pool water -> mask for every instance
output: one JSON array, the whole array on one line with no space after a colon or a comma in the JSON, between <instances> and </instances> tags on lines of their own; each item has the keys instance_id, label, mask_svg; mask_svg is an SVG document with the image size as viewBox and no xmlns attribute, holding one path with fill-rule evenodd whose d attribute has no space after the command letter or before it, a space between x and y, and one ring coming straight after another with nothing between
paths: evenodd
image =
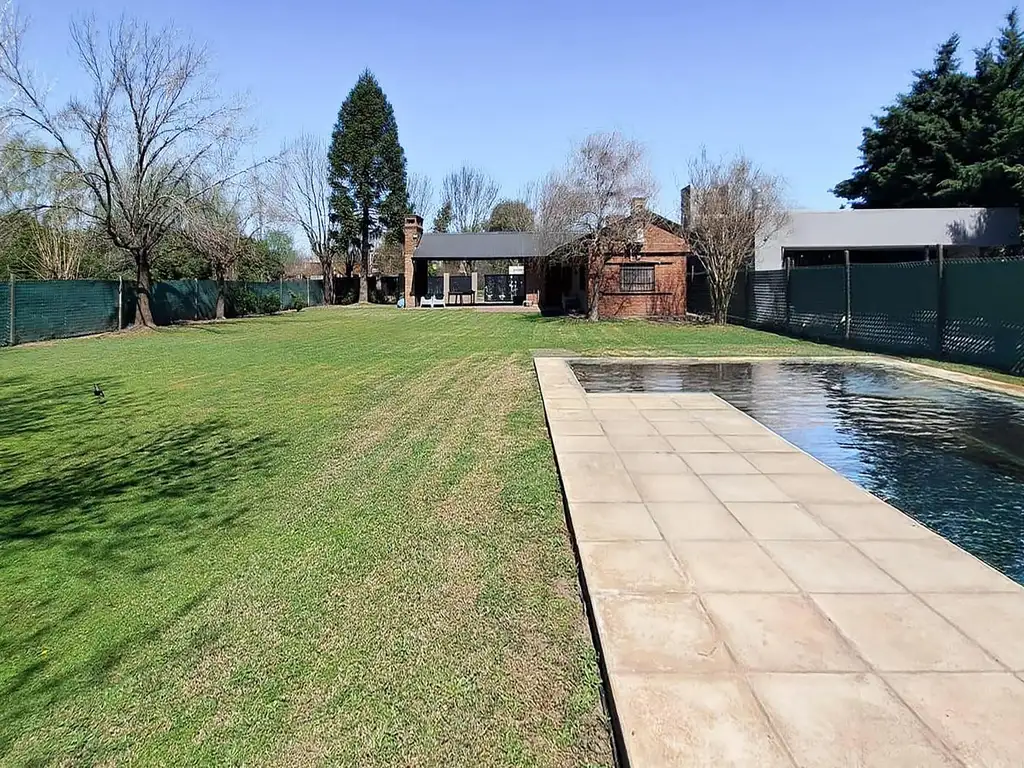
<instances>
[{"instance_id":1,"label":"pool water","mask_svg":"<svg viewBox=\"0 0 1024 768\"><path fill-rule=\"evenodd\" d=\"M877 363L763 362L750 363L694 364L572 362L571 367L587 392L714 392L816 458L1024 585L1024 400L897 369Z\"/></svg>"}]
</instances>

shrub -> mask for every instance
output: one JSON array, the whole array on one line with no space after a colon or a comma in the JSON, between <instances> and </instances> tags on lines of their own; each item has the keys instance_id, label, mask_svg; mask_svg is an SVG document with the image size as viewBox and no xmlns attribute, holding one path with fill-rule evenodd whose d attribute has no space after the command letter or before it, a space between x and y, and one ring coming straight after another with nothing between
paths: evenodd
<instances>
[{"instance_id":1,"label":"shrub","mask_svg":"<svg viewBox=\"0 0 1024 768\"><path fill-rule=\"evenodd\" d=\"M300 311L305 308L307 305L304 299L292 291L290 294L290 307L296 311Z\"/></svg>"},{"instance_id":2,"label":"shrub","mask_svg":"<svg viewBox=\"0 0 1024 768\"><path fill-rule=\"evenodd\" d=\"M260 297L250 289L236 285L229 285L226 291L225 298L225 314L230 317L239 317L260 312Z\"/></svg>"},{"instance_id":3,"label":"shrub","mask_svg":"<svg viewBox=\"0 0 1024 768\"><path fill-rule=\"evenodd\" d=\"M283 309L279 293L267 293L257 296L257 311L261 314L270 314L279 312Z\"/></svg>"}]
</instances>

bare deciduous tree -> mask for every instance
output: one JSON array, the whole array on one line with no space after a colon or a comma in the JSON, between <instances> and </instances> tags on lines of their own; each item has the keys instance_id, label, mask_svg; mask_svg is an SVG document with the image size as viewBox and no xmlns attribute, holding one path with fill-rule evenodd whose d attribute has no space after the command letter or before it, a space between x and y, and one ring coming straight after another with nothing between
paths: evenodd
<instances>
[{"instance_id":1,"label":"bare deciduous tree","mask_svg":"<svg viewBox=\"0 0 1024 768\"><path fill-rule=\"evenodd\" d=\"M686 214L690 244L708 275L713 318L716 323L726 323L729 305L740 269L753 259L754 250L783 227L788 217L783 178L768 173L743 154L731 158L711 159L703 148L689 164L689 210Z\"/></svg>"},{"instance_id":2,"label":"bare deciduous tree","mask_svg":"<svg viewBox=\"0 0 1024 768\"><path fill-rule=\"evenodd\" d=\"M86 244L86 232L81 225L81 218L77 213L72 190L61 190L60 195L46 209L37 226L32 228L33 240L37 257L34 272L40 280L71 280L79 278Z\"/></svg>"},{"instance_id":3,"label":"bare deciduous tree","mask_svg":"<svg viewBox=\"0 0 1024 768\"><path fill-rule=\"evenodd\" d=\"M4 20L15 33L0 35L0 79L13 91L1 114L32 131L45 135L54 146L53 152L72 168L87 188L89 201L77 212L95 221L114 245L133 256L137 273L138 320L152 326L150 302L151 264L158 245L176 225L182 205L206 191L189 186L192 178L208 178L212 187L223 181L207 173L215 156L247 136L241 122L245 107L239 102L223 100L216 91L204 49L169 28L157 29L125 16L102 32L92 20L71 24L73 48L90 87L55 109L48 104L48 90L27 65L22 44L24 23L12 14Z\"/></svg>"},{"instance_id":4,"label":"bare deciduous tree","mask_svg":"<svg viewBox=\"0 0 1024 768\"><path fill-rule=\"evenodd\" d=\"M645 200L654 194L656 187L647 166L644 149L640 143L615 132L592 134L572 149L564 169L550 174L541 186L538 196L536 223L541 263L544 267L567 264L581 269L586 287L589 319L598 320L603 272L610 258L637 253L643 246L644 234L651 217Z\"/></svg>"},{"instance_id":5,"label":"bare deciduous tree","mask_svg":"<svg viewBox=\"0 0 1024 768\"><path fill-rule=\"evenodd\" d=\"M277 164L275 191L279 219L301 229L305 235L312 253L320 263L324 282L324 298L327 305L334 302L334 288L333 284L335 245L331 238L329 170L326 141L309 133L303 134L288 147Z\"/></svg>"},{"instance_id":6,"label":"bare deciduous tree","mask_svg":"<svg viewBox=\"0 0 1024 768\"><path fill-rule=\"evenodd\" d=\"M254 187L245 176L240 183L226 183L210 186L208 182L199 184L205 191L197 197L193 197L181 210L181 230L187 242L208 260L217 286L216 319L225 318L226 281L233 277L238 262L253 246L252 227L259 214L259 201L252 199L251 191Z\"/></svg>"},{"instance_id":7,"label":"bare deciduous tree","mask_svg":"<svg viewBox=\"0 0 1024 768\"><path fill-rule=\"evenodd\" d=\"M409 173L407 179L407 190L412 213L421 216L426 222L433 213L434 201L434 188L432 180L424 174L414 173Z\"/></svg>"},{"instance_id":8,"label":"bare deciduous tree","mask_svg":"<svg viewBox=\"0 0 1024 768\"><path fill-rule=\"evenodd\" d=\"M452 222L457 232L477 232L482 231L499 193L499 186L496 181L480 169L464 165L460 168L447 174L443 180L441 195L442 203L450 205Z\"/></svg>"}]
</instances>

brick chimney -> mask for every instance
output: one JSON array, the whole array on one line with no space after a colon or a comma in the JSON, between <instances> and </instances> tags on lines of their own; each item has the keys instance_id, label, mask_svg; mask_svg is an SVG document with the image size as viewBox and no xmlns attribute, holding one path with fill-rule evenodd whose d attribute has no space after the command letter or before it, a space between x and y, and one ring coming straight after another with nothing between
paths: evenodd
<instances>
[{"instance_id":1,"label":"brick chimney","mask_svg":"<svg viewBox=\"0 0 1024 768\"><path fill-rule=\"evenodd\" d=\"M635 246L642 250L645 242L645 231L648 217L645 216L647 198L643 197L633 197L631 200L631 216L635 218L634 233L633 237Z\"/></svg>"},{"instance_id":2,"label":"brick chimney","mask_svg":"<svg viewBox=\"0 0 1024 768\"><path fill-rule=\"evenodd\" d=\"M414 265L413 255L421 240L423 232L423 218L417 215L410 215L405 217L403 231L404 235L403 244L404 268L404 290L406 307L415 307Z\"/></svg>"},{"instance_id":3,"label":"brick chimney","mask_svg":"<svg viewBox=\"0 0 1024 768\"><path fill-rule=\"evenodd\" d=\"M645 210L647 199L644 197L633 197L631 200L631 214L635 215L641 213Z\"/></svg>"},{"instance_id":4,"label":"brick chimney","mask_svg":"<svg viewBox=\"0 0 1024 768\"><path fill-rule=\"evenodd\" d=\"M692 214L691 209L691 187L688 185L681 189L680 196L680 222L683 228L684 234L689 232Z\"/></svg>"}]
</instances>

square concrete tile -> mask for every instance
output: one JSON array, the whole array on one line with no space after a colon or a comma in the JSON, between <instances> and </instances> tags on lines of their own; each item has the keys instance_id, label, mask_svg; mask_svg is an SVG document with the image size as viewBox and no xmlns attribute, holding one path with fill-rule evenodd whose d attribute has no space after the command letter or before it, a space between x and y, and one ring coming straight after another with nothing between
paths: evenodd
<instances>
[{"instance_id":1,"label":"square concrete tile","mask_svg":"<svg viewBox=\"0 0 1024 768\"><path fill-rule=\"evenodd\" d=\"M912 594L817 594L813 599L864 658L878 671L981 671L1001 669L999 665L978 646Z\"/></svg>"},{"instance_id":2,"label":"square concrete tile","mask_svg":"<svg viewBox=\"0 0 1024 768\"><path fill-rule=\"evenodd\" d=\"M835 534L802 509L799 505L792 503L730 502L725 505L742 525L757 539L822 540L836 539Z\"/></svg>"},{"instance_id":3,"label":"square concrete tile","mask_svg":"<svg viewBox=\"0 0 1024 768\"><path fill-rule=\"evenodd\" d=\"M547 416L549 421L590 421L594 419L592 411L588 409L567 409L547 408Z\"/></svg>"},{"instance_id":4,"label":"square concrete tile","mask_svg":"<svg viewBox=\"0 0 1024 768\"><path fill-rule=\"evenodd\" d=\"M1021 765L1024 755L1024 682L1009 673L941 673L885 674L884 678L919 716L938 734L965 765L1005 768Z\"/></svg>"},{"instance_id":5,"label":"square concrete tile","mask_svg":"<svg viewBox=\"0 0 1024 768\"><path fill-rule=\"evenodd\" d=\"M653 425L645 420L638 417L628 421L623 420L601 421L602 426L606 434L610 436L616 435L633 436L657 436L658 433Z\"/></svg>"},{"instance_id":6,"label":"square concrete tile","mask_svg":"<svg viewBox=\"0 0 1024 768\"><path fill-rule=\"evenodd\" d=\"M721 438L710 435L685 435L681 436L668 436L667 439L675 451L690 453L703 452L728 453L732 450Z\"/></svg>"},{"instance_id":7,"label":"square concrete tile","mask_svg":"<svg viewBox=\"0 0 1024 768\"><path fill-rule=\"evenodd\" d=\"M656 421L652 422L658 433L666 437L687 436L712 436L712 432L705 426L697 421L677 420L673 421Z\"/></svg>"},{"instance_id":8,"label":"square concrete tile","mask_svg":"<svg viewBox=\"0 0 1024 768\"><path fill-rule=\"evenodd\" d=\"M797 587L754 541L696 541L666 537L668 543L692 579L697 590L702 593L713 592L798 592Z\"/></svg>"},{"instance_id":9,"label":"square concrete tile","mask_svg":"<svg viewBox=\"0 0 1024 768\"><path fill-rule=\"evenodd\" d=\"M841 541L766 541L763 545L775 561L793 580L796 584L808 592L868 592L889 593L904 592L903 588L849 543Z\"/></svg>"},{"instance_id":10,"label":"square concrete tile","mask_svg":"<svg viewBox=\"0 0 1024 768\"><path fill-rule=\"evenodd\" d=\"M758 470L741 456L735 453L681 453L679 454L691 469L698 475L719 474L759 474Z\"/></svg>"},{"instance_id":11,"label":"square concrete tile","mask_svg":"<svg viewBox=\"0 0 1024 768\"><path fill-rule=\"evenodd\" d=\"M745 458L760 471L767 474L811 474L820 472L829 473L834 471L807 454L795 451L789 452L753 452L745 454Z\"/></svg>"},{"instance_id":12,"label":"square concrete tile","mask_svg":"<svg viewBox=\"0 0 1024 768\"><path fill-rule=\"evenodd\" d=\"M570 513L574 534L578 541L660 540L662 536L645 506L639 503L606 503L570 502Z\"/></svg>"},{"instance_id":13,"label":"square concrete tile","mask_svg":"<svg viewBox=\"0 0 1024 768\"><path fill-rule=\"evenodd\" d=\"M791 500L789 496L770 481L765 475L737 475L707 475L702 478L707 484L718 499L724 502L786 502Z\"/></svg>"},{"instance_id":14,"label":"square concrete tile","mask_svg":"<svg viewBox=\"0 0 1024 768\"><path fill-rule=\"evenodd\" d=\"M749 535L724 506L717 502L668 502L666 503L648 503L647 508L666 539L713 540L749 540Z\"/></svg>"},{"instance_id":15,"label":"square concrete tile","mask_svg":"<svg viewBox=\"0 0 1024 768\"><path fill-rule=\"evenodd\" d=\"M733 662L696 595L671 594L652 596L618 595L609 593L596 593L593 603L602 650L610 672L698 672L725 671L733 668Z\"/></svg>"},{"instance_id":16,"label":"square concrete tile","mask_svg":"<svg viewBox=\"0 0 1024 768\"><path fill-rule=\"evenodd\" d=\"M672 410L676 411L681 410L679 406L673 399L672 394L654 393L643 393L645 394L631 395L630 402L636 407L641 410Z\"/></svg>"},{"instance_id":17,"label":"square concrete tile","mask_svg":"<svg viewBox=\"0 0 1024 768\"><path fill-rule=\"evenodd\" d=\"M552 442L558 454L567 453L609 453L614 451L611 443L605 435L571 435L553 434Z\"/></svg>"},{"instance_id":18,"label":"square concrete tile","mask_svg":"<svg viewBox=\"0 0 1024 768\"><path fill-rule=\"evenodd\" d=\"M723 435L722 439L734 450L741 453L766 452L798 452L797 448L778 436L766 430L764 434L738 435Z\"/></svg>"},{"instance_id":19,"label":"square concrete tile","mask_svg":"<svg viewBox=\"0 0 1024 768\"><path fill-rule=\"evenodd\" d=\"M595 420L579 420L577 421L555 421L549 422L549 426L552 436L570 436L575 435L600 436L604 434L599 423Z\"/></svg>"},{"instance_id":20,"label":"square concrete tile","mask_svg":"<svg viewBox=\"0 0 1024 768\"><path fill-rule=\"evenodd\" d=\"M875 500L864 504L836 504L808 503L804 505L807 510L841 536L851 540L871 540L916 539L933 537L933 533L897 509L879 500Z\"/></svg>"},{"instance_id":21,"label":"square concrete tile","mask_svg":"<svg viewBox=\"0 0 1024 768\"><path fill-rule=\"evenodd\" d=\"M684 409L699 411L712 409L715 410L725 410L732 411L734 407L716 395L708 392L703 393L695 392L689 393L677 393L672 395L672 399Z\"/></svg>"},{"instance_id":22,"label":"square concrete tile","mask_svg":"<svg viewBox=\"0 0 1024 768\"><path fill-rule=\"evenodd\" d=\"M599 420L602 424L613 421L630 423L641 422L645 422L636 409L629 405L628 407L602 408L592 407L593 416Z\"/></svg>"},{"instance_id":23,"label":"square concrete tile","mask_svg":"<svg viewBox=\"0 0 1024 768\"><path fill-rule=\"evenodd\" d=\"M630 474L643 502L710 502L716 500L708 488L696 475L688 474L667 475L643 474Z\"/></svg>"},{"instance_id":24,"label":"square concrete tile","mask_svg":"<svg viewBox=\"0 0 1024 768\"><path fill-rule=\"evenodd\" d=\"M588 393L586 396L588 406L595 411L620 411L624 413L632 412L635 416L636 408L627 393Z\"/></svg>"},{"instance_id":25,"label":"square concrete tile","mask_svg":"<svg viewBox=\"0 0 1024 768\"><path fill-rule=\"evenodd\" d=\"M756 435L763 434L766 428L756 421L738 412L714 411L707 411L698 417L701 422L707 426L716 435Z\"/></svg>"},{"instance_id":26,"label":"square concrete tile","mask_svg":"<svg viewBox=\"0 0 1024 768\"><path fill-rule=\"evenodd\" d=\"M751 675L751 684L800 767L807 768L957 768L959 764L951 758L939 742L889 690L876 675L827 673L797 674L770 673Z\"/></svg>"},{"instance_id":27,"label":"square concrete tile","mask_svg":"<svg viewBox=\"0 0 1024 768\"><path fill-rule=\"evenodd\" d=\"M791 768L792 764L745 682L740 678L731 675L621 674L613 678L612 689L631 765L641 768Z\"/></svg>"},{"instance_id":28,"label":"square concrete tile","mask_svg":"<svg viewBox=\"0 0 1024 768\"><path fill-rule=\"evenodd\" d=\"M555 397L545 398L545 404L548 409L565 410L579 410L589 408L585 399L582 395L575 397Z\"/></svg>"},{"instance_id":29,"label":"square concrete tile","mask_svg":"<svg viewBox=\"0 0 1024 768\"><path fill-rule=\"evenodd\" d=\"M858 542L857 546L870 558L913 592L1018 592L1022 587L939 536L927 539L908 541L870 541Z\"/></svg>"},{"instance_id":30,"label":"square concrete tile","mask_svg":"<svg viewBox=\"0 0 1024 768\"><path fill-rule=\"evenodd\" d=\"M691 470L677 454L671 453L647 452L628 452L620 454L620 459L630 474L691 474Z\"/></svg>"},{"instance_id":31,"label":"square concrete tile","mask_svg":"<svg viewBox=\"0 0 1024 768\"><path fill-rule=\"evenodd\" d=\"M705 604L740 667L756 671L857 671L865 669L865 665L851 650L836 630L822 615L807 597L797 594L718 594L703 594Z\"/></svg>"},{"instance_id":32,"label":"square concrete tile","mask_svg":"<svg viewBox=\"0 0 1024 768\"><path fill-rule=\"evenodd\" d=\"M1009 668L1015 671L1024 672L1024 589L1014 593L972 594L923 594L922 599Z\"/></svg>"},{"instance_id":33,"label":"square concrete tile","mask_svg":"<svg viewBox=\"0 0 1024 768\"><path fill-rule=\"evenodd\" d=\"M640 452L672 452L672 447L663 437L651 435L636 435L612 434L609 439L615 450L621 453Z\"/></svg>"},{"instance_id":34,"label":"square concrete tile","mask_svg":"<svg viewBox=\"0 0 1024 768\"><path fill-rule=\"evenodd\" d=\"M638 502L641 500L624 466L615 453L558 453L558 465L568 501Z\"/></svg>"},{"instance_id":35,"label":"square concrete tile","mask_svg":"<svg viewBox=\"0 0 1024 768\"><path fill-rule=\"evenodd\" d=\"M691 411L683 410L679 408L671 409L649 409L641 407L639 410L642 416L653 423L689 422L702 426L696 422L695 412Z\"/></svg>"},{"instance_id":36,"label":"square concrete tile","mask_svg":"<svg viewBox=\"0 0 1024 768\"><path fill-rule=\"evenodd\" d=\"M816 472L805 474L770 474L766 476L793 500L803 503L866 503L875 499L869 493L850 481L835 473Z\"/></svg>"},{"instance_id":37,"label":"square concrete tile","mask_svg":"<svg viewBox=\"0 0 1024 768\"><path fill-rule=\"evenodd\" d=\"M692 582L686 573L678 566L667 545L662 541L605 543L579 542L580 557L588 588L592 591L614 591L628 593L668 592L692 592Z\"/></svg>"}]
</instances>

